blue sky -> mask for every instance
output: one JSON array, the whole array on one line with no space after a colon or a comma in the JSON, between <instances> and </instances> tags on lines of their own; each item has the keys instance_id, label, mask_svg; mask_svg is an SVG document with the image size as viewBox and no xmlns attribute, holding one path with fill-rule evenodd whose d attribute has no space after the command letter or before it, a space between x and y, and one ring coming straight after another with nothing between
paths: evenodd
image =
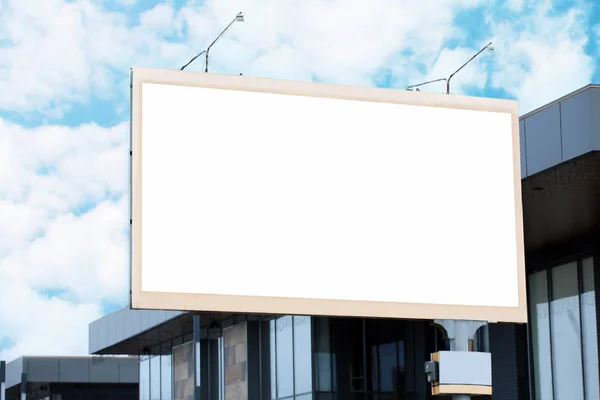
<instances>
[{"instance_id":1,"label":"blue sky","mask_svg":"<svg viewBox=\"0 0 600 400\"><path fill-rule=\"evenodd\" d=\"M0 358L11 359L23 354L87 354L87 323L127 304L128 141L129 69L135 66L177 69L202 50L239 11L244 11L246 22L236 24L211 52L211 72L403 89L407 85L447 76L491 40L496 52L484 54L453 78L452 93L516 99L523 114L589 83L600 82L600 56L597 43L600 30L600 4L592 0L437 0L430 3L392 0L295 0L161 1L109 0L0 0L0 229L0 292L6 293L0 299ZM423 91L444 92L444 83L422 87ZM202 71L202 58L188 68Z\"/></svg>"}]
</instances>

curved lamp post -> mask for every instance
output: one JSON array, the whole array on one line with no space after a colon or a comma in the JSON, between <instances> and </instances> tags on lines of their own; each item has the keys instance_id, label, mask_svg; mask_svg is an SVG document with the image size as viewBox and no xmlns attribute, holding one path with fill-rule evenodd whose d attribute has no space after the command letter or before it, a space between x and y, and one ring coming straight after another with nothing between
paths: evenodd
<instances>
[{"instance_id":1,"label":"curved lamp post","mask_svg":"<svg viewBox=\"0 0 600 400\"><path fill-rule=\"evenodd\" d=\"M446 82L446 88L447 86L446 94L450 94L450 82L451 78L468 64L481 54L481 53L487 49L488 51L493 52L494 50L493 45L492 47L492 42L491 42L485 46L465 63L459 68L449 76Z\"/></svg>"},{"instance_id":2,"label":"curved lamp post","mask_svg":"<svg viewBox=\"0 0 600 400\"><path fill-rule=\"evenodd\" d=\"M205 56L205 72L208 72L209 52L212 47L230 28L235 22L244 22L244 16L242 12L239 12L235 17L226 27L214 40L207 48L195 56L186 64L179 69L183 70L195 60L200 56L204 54Z\"/></svg>"},{"instance_id":3,"label":"curved lamp post","mask_svg":"<svg viewBox=\"0 0 600 400\"><path fill-rule=\"evenodd\" d=\"M421 86L436 82L442 81L446 81L446 94L450 94L450 82L453 76L457 74L461 70L468 64L481 54L481 53L487 49L488 51L493 52L494 48L492 45L492 41L485 46L465 63L447 78L442 78L429 81L413 85L407 86L406 89L410 91L414 88L417 88ZM415 89L418 91L420 89Z\"/></svg>"}]
</instances>

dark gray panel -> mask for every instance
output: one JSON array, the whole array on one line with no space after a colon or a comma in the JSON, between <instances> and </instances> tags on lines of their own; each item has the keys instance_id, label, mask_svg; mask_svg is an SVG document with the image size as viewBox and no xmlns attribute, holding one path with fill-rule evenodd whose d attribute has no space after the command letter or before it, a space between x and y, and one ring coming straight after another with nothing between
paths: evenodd
<instances>
[{"instance_id":1,"label":"dark gray panel","mask_svg":"<svg viewBox=\"0 0 600 400\"><path fill-rule=\"evenodd\" d=\"M108 332L108 322L106 318L103 318L98 325L98 343L100 347L104 347L108 344L108 340L107 336Z\"/></svg>"},{"instance_id":2,"label":"dark gray panel","mask_svg":"<svg viewBox=\"0 0 600 400\"><path fill-rule=\"evenodd\" d=\"M517 358L516 348L515 329L512 324L489 324L489 339L490 351L492 355L492 374L493 394L492 398L495 400L514 400L519 398L518 391Z\"/></svg>"},{"instance_id":3,"label":"dark gray panel","mask_svg":"<svg viewBox=\"0 0 600 400\"><path fill-rule=\"evenodd\" d=\"M6 364L6 389L19 384L21 380L21 375L24 371L23 366L24 368L24 362L23 358L18 358Z\"/></svg>"},{"instance_id":4,"label":"dark gray panel","mask_svg":"<svg viewBox=\"0 0 600 400\"><path fill-rule=\"evenodd\" d=\"M591 92L592 114L592 145L594 150L600 150L600 89L593 88L588 91Z\"/></svg>"},{"instance_id":5,"label":"dark gray panel","mask_svg":"<svg viewBox=\"0 0 600 400\"><path fill-rule=\"evenodd\" d=\"M559 105L556 104L525 119L526 145L527 169L528 174L531 175L554 166L562 161L562 156Z\"/></svg>"},{"instance_id":6,"label":"dark gray panel","mask_svg":"<svg viewBox=\"0 0 600 400\"><path fill-rule=\"evenodd\" d=\"M97 324L90 324L88 328L88 351L90 354L94 352L98 347L97 340Z\"/></svg>"},{"instance_id":7,"label":"dark gray panel","mask_svg":"<svg viewBox=\"0 0 600 400\"><path fill-rule=\"evenodd\" d=\"M89 382L90 372L90 358L64 358L59 360L59 382L84 383Z\"/></svg>"},{"instance_id":8,"label":"dark gray panel","mask_svg":"<svg viewBox=\"0 0 600 400\"><path fill-rule=\"evenodd\" d=\"M117 360L113 358L109 357L97 357L91 362L90 369L90 382L94 383L105 382L119 382L119 364Z\"/></svg>"},{"instance_id":9,"label":"dark gray panel","mask_svg":"<svg viewBox=\"0 0 600 400\"><path fill-rule=\"evenodd\" d=\"M27 367L28 381L33 382L56 382L59 378L59 360L56 358L39 358L33 357L27 359Z\"/></svg>"},{"instance_id":10,"label":"dark gray panel","mask_svg":"<svg viewBox=\"0 0 600 400\"><path fill-rule=\"evenodd\" d=\"M150 324L148 312L147 310L141 310L140 313L140 331L145 331L148 327Z\"/></svg>"},{"instance_id":11,"label":"dark gray panel","mask_svg":"<svg viewBox=\"0 0 600 400\"><path fill-rule=\"evenodd\" d=\"M147 327L149 327L157 325L160 320L161 315L162 317L163 311L161 310L157 310L157 312L152 312L148 313L148 323Z\"/></svg>"},{"instance_id":12,"label":"dark gray panel","mask_svg":"<svg viewBox=\"0 0 600 400\"><path fill-rule=\"evenodd\" d=\"M132 312L131 314L133 321L133 330L134 334L137 332L142 332L142 319L143 311L138 311L140 312Z\"/></svg>"},{"instance_id":13,"label":"dark gray panel","mask_svg":"<svg viewBox=\"0 0 600 400\"><path fill-rule=\"evenodd\" d=\"M118 325L120 321L119 317L116 319L106 319L107 333L106 337L107 343L113 343L117 341L116 330L116 325Z\"/></svg>"},{"instance_id":14,"label":"dark gray panel","mask_svg":"<svg viewBox=\"0 0 600 400\"><path fill-rule=\"evenodd\" d=\"M521 174L521 179L525 178L527 175L527 167L526 146L525 123L522 119L519 123L519 130L520 135L519 139L520 143L520 154Z\"/></svg>"},{"instance_id":15,"label":"dark gray panel","mask_svg":"<svg viewBox=\"0 0 600 400\"><path fill-rule=\"evenodd\" d=\"M136 359L135 362L123 362L119 365L120 383L138 383L139 373L139 364Z\"/></svg>"},{"instance_id":16,"label":"dark gray panel","mask_svg":"<svg viewBox=\"0 0 600 400\"><path fill-rule=\"evenodd\" d=\"M137 314L129 310L123 312L124 326L124 337L133 337L137 331L136 330L135 322L135 318L134 315Z\"/></svg>"},{"instance_id":17,"label":"dark gray panel","mask_svg":"<svg viewBox=\"0 0 600 400\"><path fill-rule=\"evenodd\" d=\"M122 312L118 312L120 313L116 313L116 317L118 317L114 319L113 327L115 334L115 342L123 340L126 336L125 335L125 329L126 325L125 316L126 314Z\"/></svg>"},{"instance_id":18,"label":"dark gray panel","mask_svg":"<svg viewBox=\"0 0 600 400\"><path fill-rule=\"evenodd\" d=\"M184 314L184 312L172 311L150 310L132 310L124 308L91 323L90 326L90 353L94 354L114 345L124 341L165 322Z\"/></svg>"},{"instance_id":19,"label":"dark gray panel","mask_svg":"<svg viewBox=\"0 0 600 400\"><path fill-rule=\"evenodd\" d=\"M587 90L565 100L561 104L562 143L563 151L563 162L589 152L592 148L592 94L591 90Z\"/></svg>"}]
</instances>

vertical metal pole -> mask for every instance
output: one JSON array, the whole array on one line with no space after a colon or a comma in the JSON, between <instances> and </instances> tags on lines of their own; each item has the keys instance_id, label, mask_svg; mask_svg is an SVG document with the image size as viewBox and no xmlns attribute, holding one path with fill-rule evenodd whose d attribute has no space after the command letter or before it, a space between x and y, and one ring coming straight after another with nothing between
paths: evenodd
<instances>
[{"instance_id":1,"label":"vertical metal pole","mask_svg":"<svg viewBox=\"0 0 600 400\"><path fill-rule=\"evenodd\" d=\"M6 365L5 361L0 361L0 400L5 400L6 398L5 394L6 386L5 388L6 374Z\"/></svg>"},{"instance_id":2,"label":"vertical metal pole","mask_svg":"<svg viewBox=\"0 0 600 400\"><path fill-rule=\"evenodd\" d=\"M470 338L469 331L469 325L464 323L459 323L463 321L457 321L455 325L454 340L450 340L450 347L451 351L469 351L469 342ZM453 400L470 400L471 396L467 394L459 394L453 396Z\"/></svg>"},{"instance_id":3,"label":"vertical metal pole","mask_svg":"<svg viewBox=\"0 0 600 400\"><path fill-rule=\"evenodd\" d=\"M200 315L194 313L193 318L193 333L194 355L194 400L200 400L201 396L200 391L201 381L201 377L200 370L201 366L200 359L201 355L200 342Z\"/></svg>"},{"instance_id":4,"label":"vertical metal pole","mask_svg":"<svg viewBox=\"0 0 600 400\"><path fill-rule=\"evenodd\" d=\"M27 394L27 375L26 373L22 373L21 375L20 392L20 396L21 400L26 400Z\"/></svg>"},{"instance_id":5,"label":"vertical metal pole","mask_svg":"<svg viewBox=\"0 0 600 400\"><path fill-rule=\"evenodd\" d=\"M363 383L362 383L364 391L364 400L368 400L367 374L367 358L366 335L366 319L362 317L362 357L363 361L361 366L363 370L362 377L363 375Z\"/></svg>"},{"instance_id":6,"label":"vertical metal pole","mask_svg":"<svg viewBox=\"0 0 600 400\"><path fill-rule=\"evenodd\" d=\"M481 346L480 351L485 352L490 352L489 337L489 324L480 328L481 330Z\"/></svg>"}]
</instances>

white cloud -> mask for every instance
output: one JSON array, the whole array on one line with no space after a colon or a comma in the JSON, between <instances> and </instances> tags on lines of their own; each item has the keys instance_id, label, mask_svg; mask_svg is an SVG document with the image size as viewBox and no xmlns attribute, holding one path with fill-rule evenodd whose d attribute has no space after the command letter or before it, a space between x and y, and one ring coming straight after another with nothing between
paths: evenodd
<instances>
[{"instance_id":1,"label":"white cloud","mask_svg":"<svg viewBox=\"0 0 600 400\"><path fill-rule=\"evenodd\" d=\"M61 0L44 0L30 1L10 0L0 7L0 35L13 44L0 51L0 97L0 108L22 111L32 109L50 113L62 112L68 103L82 103L92 94L104 98L123 94L113 86L115 72L125 75L132 65L149 64L153 66L170 65L168 61L162 65L158 35L164 27L156 26L164 22L165 7L160 7L146 15L145 21L149 23L149 27L139 26L129 30L127 17L122 13L104 11L92 0L69 2ZM158 60L148 64L147 59ZM168 43L161 43L168 48Z\"/></svg>"},{"instance_id":2,"label":"white cloud","mask_svg":"<svg viewBox=\"0 0 600 400\"><path fill-rule=\"evenodd\" d=\"M85 354L87 347L87 324L100 315L102 301L124 302L126 298L128 250L127 246L128 208L127 184L128 180L128 124L122 124L110 129L89 125L73 128L59 126L25 129L0 119L0 290L3 294L0 300L0 336L15 340L16 344L0 356L27 354ZM45 290L59 290L64 292L64 298L47 299L39 293ZM92 209L77 216L72 211L90 205Z\"/></svg>"},{"instance_id":3,"label":"white cloud","mask_svg":"<svg viewBox=\"0 0 600 400\"><path fill-rule=\"evenodd\" d=\"M514 12L518 12L522 10L524 6L524 0L505 0L505 6L509 9Z\"/></svg>"},{"instance_id":4,"label":"white cloud","mask_svg":"<svg viewBox=\"0 0 600 400\"><path fill-rule=\"evenodd\" d=\"M26 285L13 282L7 285L3 282L0 286L3 294L0 299L0 309L2 313L2 320L0 324L3 334L8 334L14 341L14 345L0 352L0 360L11 360L24 355L82 355L89 344L87 325L101 316L101 310L97 304L90 303L74 304L57 298L49 299L45 298Z\"/></svg>"},{"instance_id":5,"label":"white cloud","mask_svg":"<svg viewBox=\"0 0 600 400\"><path fill-rule=\"evenodd\" d=\"M497 53L492 80L492 85L504 89L519 100L521 113L528 112L591 82L595 66L593 58L585 53L584 46L589 39L588 6L584 4L578 4L562 14L551 15L553 3L549 0L537 1L532 14L509 21L495 21L492 15L487 18L492 27L493 40L496 45Z\"/></svg>"},{"instance_id":6,"label":"white cloud","mask_svg":"<svg viewBox=\"0 0 600 400\"><path fill-rule=\"evenodd\" d=\"M168 28L172 27L173 23L174 11L170 5L166 4L158 4L153 8L141 14L140 19L140 23L144 26L150 28L156 28L161 29Z\"/></svg>"}]
</instances>

